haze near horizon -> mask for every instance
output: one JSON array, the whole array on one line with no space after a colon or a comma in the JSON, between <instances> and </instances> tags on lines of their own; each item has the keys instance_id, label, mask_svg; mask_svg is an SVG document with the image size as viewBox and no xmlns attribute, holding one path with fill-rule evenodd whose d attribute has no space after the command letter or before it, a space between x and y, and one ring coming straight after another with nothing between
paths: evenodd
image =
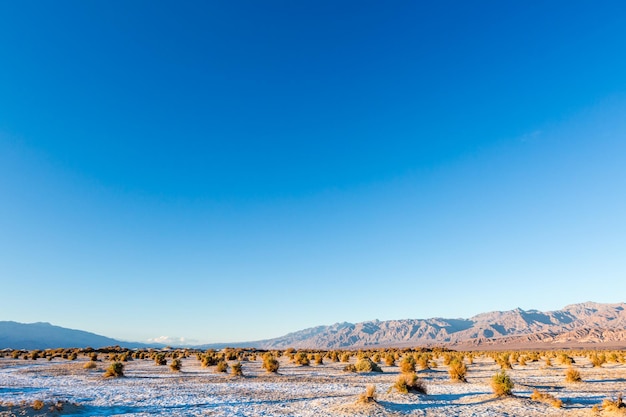
<instances>
[{"instance_id":1,"label":"haze near horizon","mask_svg":"<svg viewBox=\"0 0 626 417\"><path fill-rule=\"evenodd\" d=\"M622 2L431 3L325 2L123 2L37 1L0 3L0 245L1 321L46 322L131 341L154 339L199 343L259 340L322 324L410 318L464 317L492 310L528 309L555 310L581 301L620 302L626 288L626 76L626 29Z\"/></svg>"}]
</instances>

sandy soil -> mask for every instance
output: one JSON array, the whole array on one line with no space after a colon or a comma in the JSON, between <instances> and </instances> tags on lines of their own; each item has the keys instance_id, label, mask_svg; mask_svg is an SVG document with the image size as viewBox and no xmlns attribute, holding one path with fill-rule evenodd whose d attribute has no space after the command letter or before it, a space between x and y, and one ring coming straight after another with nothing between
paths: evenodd
<instances>
[{"instance_id":1,"label":"sandy soil","mask_svg":"<svg viewBox=\"0 0 626 417\"><path fill-rule=\"evenodd\" d=\"M136 360L125 364L125 377L104 379L103 374L108 362L100 362L95 370L84 369L85 358L72 362L60 359L33 361L0 357L0 416L41 416L45 415L124 416L362 416L593 416L592 406L626 391L626 364L606 363L600 368L593 368L587 359L576 357L576 366L582 374L583 382L574 384L563 382L567 366L559 365L544 369L544 361L530 362L525 366L516 365L508 372L515 384L512 397L494 398L489 383L491 376L500 369L491 358L481 357L468 367L467 383L452 383L440 358L437 368L417 373L427 384L428 395L402 394L388 391L399 373L399 368L382 366L384 373L353 374L342 372L345 364L326 361L325 365L302 367L293 364L281 357L279 374L266 374L259 361L243 362L243 378L214 373L214 367L202 368L199 361L194 357L183 360L182 372L174 373L166 366L158 366L151 360ZM534 387L562 399L564 406L560 409L529 399ZM373 404L357 404L356 400L370 383L376 386L377 402ZM31 406L35 400L43 401L45 406L36 412ZM63 406L62 411L50 408L58 404Z\"/></svg>"}]
</instances>

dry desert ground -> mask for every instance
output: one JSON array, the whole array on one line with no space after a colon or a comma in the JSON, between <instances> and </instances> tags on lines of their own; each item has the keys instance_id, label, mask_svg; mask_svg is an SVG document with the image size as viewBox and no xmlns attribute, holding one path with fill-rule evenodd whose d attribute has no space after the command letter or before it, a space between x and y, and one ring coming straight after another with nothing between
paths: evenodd
<instances>
[{"instance_id":1,"label":"dry desert ground","mask_svg":"<svg viewBox=\"0 0 626 417\"><path fill-rule=\"evenodd\" d=\"M347 363L324 358L324 365L297 366L286 354L278 358L280 367L277 374L265 372L261 353L239 357L244 376L233 376L229 373L217 373L214 366L203 367L195 353L183 358L180 372L173 372L169 366L158 366L151 357L124 362L124 377L104 378L104 371L112 363L101 353L94 369L84 368L90 358L80 353L75 361L59 357L32 359L16 358L6 355L0 359L0 416L78 415L83 416L376 416L584 416L620 415L623 409L611 411L597 407L606 398L615 399L626 390L626 366L623 362L624 353L617 354L622 361L608 361L600 367L593 367L587 355L571 353L583 382L573 383L564 382L569 365L559 363L557 352L539 352L537 361L528 360L525 365L513 360L512 368L506 371L514 383L513 396L495 397L490 384L491 378L501 368L493 358L494 352L477 352L463 357L467 367L466 382L450 381L445 355L435 354L432 358L436 365L429 370L418 370L417 374L426 386L427 394L403 394L390 389L400 374L400 366L386 366L383 359L379 364L383 372L356 373L343 371ZM531 395L535 389L561 400L563 405L559 408L546 402L532 400ZM359 403L358 399L369 384L375 386L376 402ZM551 366L546 366L545 356L551 357ZM355 354L349 360L354 364L357 358ZM407 353L396 352L398 359Z\"/></svg>"}]
</instances>

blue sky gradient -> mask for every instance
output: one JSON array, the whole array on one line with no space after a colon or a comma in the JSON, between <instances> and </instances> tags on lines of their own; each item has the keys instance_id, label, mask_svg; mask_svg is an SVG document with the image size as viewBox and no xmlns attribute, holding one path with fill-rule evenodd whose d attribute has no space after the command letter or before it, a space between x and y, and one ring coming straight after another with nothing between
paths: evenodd
<instances>
[{"instance_id":1,"label":"blue sky gradient","mask_svg":"<svg viewBox=\"0 0 626 417\"><path fill-rule=\"evenodd\" d=\"M319 324L377 319L467 317L487 310L521 308L557 309L572 302L621 302L626 286L626 6L620 2L452 2L288 1L252 2L30 1L0 3L0 280L3 297L0 320L45 321L129 340L144 340L165 335L200 342L227 342L267 338Z\"/></svg>"}]
</instances>

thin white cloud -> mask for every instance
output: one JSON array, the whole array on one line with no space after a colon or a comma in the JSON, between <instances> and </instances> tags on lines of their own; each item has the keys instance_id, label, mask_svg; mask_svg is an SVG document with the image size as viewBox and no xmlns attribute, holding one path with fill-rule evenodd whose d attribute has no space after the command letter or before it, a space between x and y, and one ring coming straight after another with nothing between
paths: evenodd
<instances>
[{"instance_id":1,"label":"thin white cloud","mask_svg":"<svg viewBox=\"0 0 626 417\"><path fill-rule=\"evenodd\" d=\"M149 343L156 343L168 345L188 345L193 344L198 342L193 339L188 339L184 337L159 336L155 338L151 338L146 341Z\"/></svg>"}]
</instances>

